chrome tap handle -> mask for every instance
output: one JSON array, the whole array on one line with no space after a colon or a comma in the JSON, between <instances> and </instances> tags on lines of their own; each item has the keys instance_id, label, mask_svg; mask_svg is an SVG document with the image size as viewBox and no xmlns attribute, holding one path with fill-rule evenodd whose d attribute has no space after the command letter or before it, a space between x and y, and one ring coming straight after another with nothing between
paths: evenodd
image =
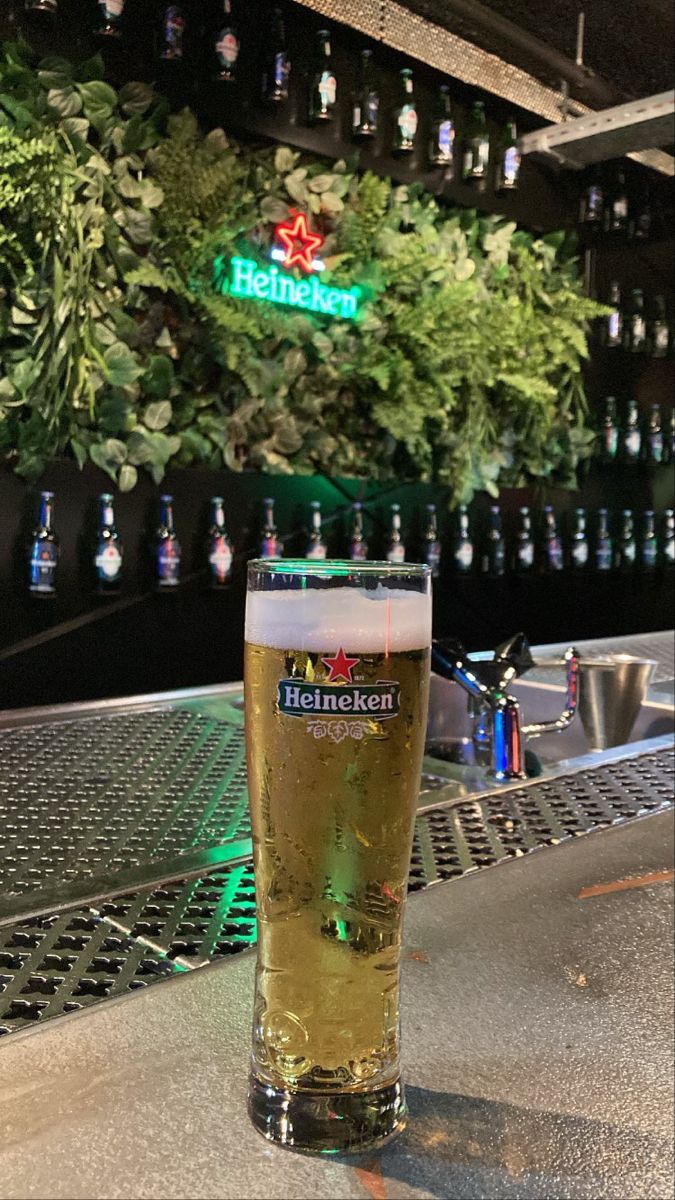
<instances>
[{"instance_id":1,"label":"chrome tap handle","mask_svg":"<svg viewBox=\"0 0 675 1200\"><path fill-rule=\"evenodd\" d=\"M568 728L575 718L578 709L580 668L580 656L578 650L574 647L569 647L563 657L566 673L566 680L567 690L565 708L561 715L555 720L549 722L528 724L522 728L523 737L534 738L552 732L562 732ZM558 661L544 664L538 663L537 666L559 666Z\"/></svg>"}]
</instances>

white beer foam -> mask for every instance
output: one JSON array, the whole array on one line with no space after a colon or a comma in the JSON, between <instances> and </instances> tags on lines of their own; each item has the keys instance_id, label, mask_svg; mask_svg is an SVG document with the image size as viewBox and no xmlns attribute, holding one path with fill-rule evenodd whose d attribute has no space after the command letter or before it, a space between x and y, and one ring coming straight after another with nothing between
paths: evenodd
<instances>
[{"instance_id":1,"label":"white beer foam","mask_svg":"<svg viewBox=\"0 0 675 1200\"><path fill-rule=\"evenodd\" d=\"M350 652L369 653L401 652L429 647L431 640L432 596L403 590L392 590L381 587L371 590L342 587L279 592L250 592L247 598L246 621L246 642L271 648L319 653L337 651L340 647Z\"/></svg>"}]
</instances>

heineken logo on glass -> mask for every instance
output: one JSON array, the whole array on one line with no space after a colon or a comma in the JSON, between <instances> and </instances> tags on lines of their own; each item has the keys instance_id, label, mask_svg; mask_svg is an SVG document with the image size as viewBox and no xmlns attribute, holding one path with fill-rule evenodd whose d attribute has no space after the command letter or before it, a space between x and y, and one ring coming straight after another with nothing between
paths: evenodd
<instances>
[{"instance_id":1,"label":"heineken logo on glass","mask_svg":"<svg viewBox=\"0 0 675 1200\"><path fill-rule=\"evenodd\" d=\"M291 678L280 680L278 687L278 710L286 716L303 718L330 717L351 719L344 727L344 736L359 738L364 736L364 721L381 721L397 717L400 711L400 683L393 681L379 681L373 684L354 683L353 672L361 660L357 657L349 657L341 647L335 656L321 659L328 670L327 682L321 683L310 683ZM330 726L323 728L312 721L312 731L315 737L328 736L333 740L342 740ZM355 722L350 718L362 718Z\"/></svg>"}]
</instances>

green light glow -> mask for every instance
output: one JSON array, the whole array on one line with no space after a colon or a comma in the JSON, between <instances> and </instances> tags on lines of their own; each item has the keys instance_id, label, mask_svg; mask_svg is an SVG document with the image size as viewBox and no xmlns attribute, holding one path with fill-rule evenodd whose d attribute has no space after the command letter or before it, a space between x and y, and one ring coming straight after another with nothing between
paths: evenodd
<instances>
[{"instance_id":1,"label":"green light glow","mask_svg":"<svg viewBox=\"0 0 675 1200\"><path fill-rule=\"evenodd\" d=\"M315 276L310 279L298 280L274 266L262 266L252 260L236 257L228 261L225 256L220 256L214 261L213 284L218 292L240 298L265 301L345 320L358 320L361 288L355 286L348 290L326 286Z\"/></svg>"}]
</instances>

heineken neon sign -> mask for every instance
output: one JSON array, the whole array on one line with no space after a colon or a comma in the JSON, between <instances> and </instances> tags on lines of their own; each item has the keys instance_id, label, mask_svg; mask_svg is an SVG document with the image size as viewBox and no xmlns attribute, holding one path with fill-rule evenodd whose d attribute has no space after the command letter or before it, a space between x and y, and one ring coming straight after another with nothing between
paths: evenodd
<instances>
[{"instance_id":1,"label":"heineken neon sign","mask_svg":"<svg viewBox=\"0 0 675 1200\"><path fill-rule=\"evenodd\" d=\"M308 278L298 278L275 265L264 265L252 259L236 256L229 259L222 254L214 261L213 282L216 291L237 298L264 301L344 320L357 320L362 293L358 286L346 289L324 285L314 273ZM307 273L324 271L324 262L316 256L323 245L323 237L309 231L305 214L299 214L290 222L279 225L276 231L276 245L270 254L273 260L288 268L298 267Z\"/></svg>"}]
</instances>

